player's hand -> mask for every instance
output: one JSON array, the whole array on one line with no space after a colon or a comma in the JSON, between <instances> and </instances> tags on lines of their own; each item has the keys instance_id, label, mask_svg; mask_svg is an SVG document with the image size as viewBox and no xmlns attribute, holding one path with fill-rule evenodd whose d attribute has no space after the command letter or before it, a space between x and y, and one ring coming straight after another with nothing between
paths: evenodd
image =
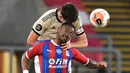
<instances>
[{"instance_id":1,"label":"player's hand","mask_svg":"<svg viewBox=\"0 0 130 73\"><path fill-rule=\"evenodd\" d=\"M69 40L67 43L62 44L62 47L60 47L64 50L66 50L72 48L72 46Z\"/></svg>"},{"instance_id":2,"label":"player's hand","mask_svg":"<svg viewBox=\"0 0 130 73\"><path fill-rule=\"evenodd\" d=\"M99 68L106 68L107 67L107 63L104 61L102 61L98 63L97 66Z\"/></svg>"}]
</instances>

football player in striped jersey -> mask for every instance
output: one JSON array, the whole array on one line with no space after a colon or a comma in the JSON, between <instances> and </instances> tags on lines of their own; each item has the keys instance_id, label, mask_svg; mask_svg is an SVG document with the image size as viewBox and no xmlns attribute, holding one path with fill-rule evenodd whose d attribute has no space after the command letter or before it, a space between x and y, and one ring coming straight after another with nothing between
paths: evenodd
<instances>
[{"instance_id":1,"label":"football player in striped jersey","mask_svg":"<svg viewBox=\"0 0 130 73\"><path fill-rule=\"evenodd\" d=\"M63 22L64 24L65 22L72 23L73 23L75 29L75 33L76 33L78 37L78 41L71 43L73 42L68 42L64 44L62 44L62 48L64 49L73 48L71 47L80 48L86 48L88 45L88 41L86 35L82 26L81 18L80 17L78 13L78 11L74 4L70 3L67 3L62 6L61 7L49 10L42 15L34 24L32 27L32 29L29 35L27 40L27 44L33 46L35 42L36 43L39 40L47 40L56 38L56 36L57 28L61 26ZM36 56L34 61L35 65L38 63L37 56ZM33 67L32 65L31 67Z\"/></svg>"},{"instance_id":2,"label":"football player in striped jersey","mask_svg":"<svg viewBox=\"0 0 130 73\"><path fill-rule=\"evenodd\" d=\"M62 49L62 47L61 47L63 43L66 43L71 40L72 36L73 33L75 29L74 26L67 23L63 23L57 30L57 34L55 39L49 40L41 40L35 43L35 45L31 48L29 49L24 53L22 57L22 61L21 61L23 73L29 73L28 68L28 60L32 58L37 55L38 55L39 64L36 69L37 69L36 73L71 73L70 64L71 64L71 60L74 59L79 62L88 67L89 68L95 69L101 67L105 68L107 67L107 63L104 61L99 62L99 63L93 60L86 57L76 49L74 48L70 48L66 50Z\"/></svg>"}]
</instances>

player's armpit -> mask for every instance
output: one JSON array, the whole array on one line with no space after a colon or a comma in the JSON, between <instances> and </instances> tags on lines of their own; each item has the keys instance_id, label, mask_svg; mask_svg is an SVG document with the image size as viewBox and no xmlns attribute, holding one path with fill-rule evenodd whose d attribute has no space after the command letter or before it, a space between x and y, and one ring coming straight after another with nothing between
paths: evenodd
<instances>
[{"instance_id":1,"label":"player's armpit","mask_svg":"<svg viewBox=\"0 0 130 73\"><path fill-rule=\"evenodd\" d=\"M25 52L22 56L21 61L22 70L28 70L28 60L30 60L26 57L26 53Z\"/></svg>"}]
</instances>

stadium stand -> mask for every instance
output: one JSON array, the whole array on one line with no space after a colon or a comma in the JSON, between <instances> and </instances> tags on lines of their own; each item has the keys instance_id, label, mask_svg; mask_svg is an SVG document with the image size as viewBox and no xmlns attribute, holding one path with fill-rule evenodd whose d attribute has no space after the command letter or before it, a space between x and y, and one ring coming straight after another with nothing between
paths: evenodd
<instances>
[{"instance_id":1,"label":"stadium stand","mask_svg":"<svg viewBox=\"0 0 130 73\"><path fill-rule=\"evenodd\" d=\"M122 73L129 73L130 71L130 61L129 63L130 57L130 48L129 50L130 44L130 28L129 30L130 24L130 20L129 22L130 18L130 5L129 0L117 0L119 1L113 0L108 0L110 1L102 0L99 1L95 0L82 0L83 3L87 11L90 14L92 10L94 10L96 8L103 8L107 10L109 12L111 17L110 22L109 22L107 27L101 28L95 28L95 30L96 30L98 34L108 34L112 37L113 41L113 47L116 49L120 50L122 55L122 69L121 67ZM113 60L112 64L113 68L112 67L113 73L116 69L115 64L116 66L115 57L116 56L113 56ZM101 41L104 46L106 46L108 42L104 40ZM107 57L107 55L104 56Z\"/></svg>"}]
</instances>

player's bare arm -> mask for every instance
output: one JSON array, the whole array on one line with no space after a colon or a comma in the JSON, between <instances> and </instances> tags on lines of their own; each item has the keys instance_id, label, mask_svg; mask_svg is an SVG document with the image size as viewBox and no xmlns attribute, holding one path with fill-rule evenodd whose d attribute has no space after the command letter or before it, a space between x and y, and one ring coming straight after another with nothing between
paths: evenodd
<instances>
[{"instance_id":1,"label":"player's bare arm","mask_svg":"<svg viewBox=\"0 0 130 73\"><path fill-rule=\"evenodd\" d=\"M38 40L39 35L40 36L43 29L42 25L41 24L43 23L42 20L38 19L34 24L30 33L27 40L27 44L33 46Z\"/></svg>"},{"instance_id":2,"label":"player's bare arm","mask_svg":"<svg viewBox=\"0 0 130 73\"><path fill-rule=\"evenodd\" d=\"M35 43L36 42L39 40L37 38L40 36L37 34L32 30L29 35L27 40L27 44L31 46L33 46Z\"/></svg>"},{"instance_id":3,"label":"player's bare arm","mask_svg":"<svg viewBox=\"0 0 130 73\"><path fill-rule=\"evenodd\" d=\"M28 68L28 60L30 59L27 58L25 52L22 56L21 62L23 73L29 73Z\"/></svg>"},{"instance_id":4,"label":"player's bare arm","mask_svg":"<svg viewBox=\"0 0 130 73\"><path fill-rule=\"evenodd\" d=\"M23 72L24 73L29 73L28 69L29 63L29 59L31 59L38 54L41 53L39 48L38 47L42 46L39 44L37 44L27 50L22 56L21 60L21 64Z\"/></svg>"},{"instance_id":5,"label":"player's bare arm","mask_svg":"<svg viewBox=\"0 0 130 73\"><path fill-rule=\"evenodd\" d=\"M77 20L75 23L76 26L79 26L77 27L75 27L75 31L78 36L78 41L74 43L70 43L72 44L72 47L79 48L86 48L88 45L88 41L85 33L83 28L81 18L79 16Z\"/></svg>"},{"instance_id":6,"label":"player's bare arm","mask_svg":"<svg viewBox=\"0 0 130 73\"><path fill-rule=\"evenodd\" d=\"M105 61L97 62L91 59L90 59L88 64L86 65L87 67L92 69L101 68L106 68L107 67L107 63Z\"/></svg>"},{"instance_id":7,"label":"player's bare arm","mask_svg":"<svg viewBox=\"0 0 130 73\"><path fill-rule=\"evenodd\" d=\"M70 49L74 51L72 51L73 53L73 59L77 60L78 61L83 64L89 68L93 69L100 68L106 68L107 67L107 63L104 61L98 62L88 58L79 51L76 49Z\"/></svg>"},{"instance_id":8,"label":"player's bare arm","mask_svg":"<svg viewBox=\"0 0 130 73\"><path fill-rule=\"evenodd\" d=\"M78 41L74 43L70 43L72 44L72 47L81 48L86 48L88 45L88 41L85 33L82 34L78 36Z\"/></svg>"}]
</instances>

